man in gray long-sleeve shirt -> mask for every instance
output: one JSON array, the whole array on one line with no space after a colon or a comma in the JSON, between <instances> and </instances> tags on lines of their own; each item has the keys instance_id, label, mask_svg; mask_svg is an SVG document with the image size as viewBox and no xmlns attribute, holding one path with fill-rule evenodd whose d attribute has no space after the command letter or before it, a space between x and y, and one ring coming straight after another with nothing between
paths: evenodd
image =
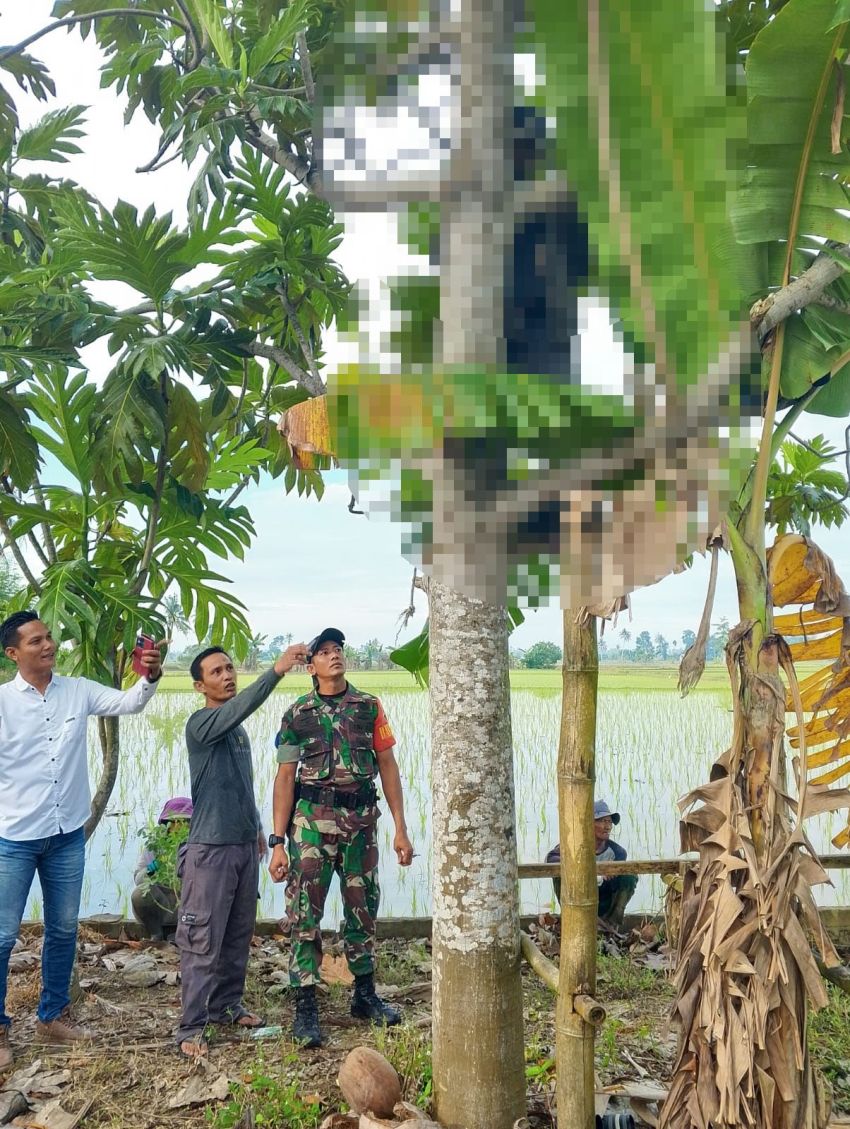
<instances>
[{"instance_id":1,"label":"man in gray long-sleeve shirt","mask_svg":"<svg viewBox=\"0 0 850 1129\"><path fill-rule=\"evenodd\" d=\"M241 723L268 698L284 674L305 659L305 644L293 644L249 687L237 695L235 669L229 656L219 647L208 648L195 658L190 669L195 688L204 695L205 705L190 717L186 727L193 809L190 834L177 869L182 882L176 941L181 953L182 1015L176 1037L182 1053L191 1059L208 1054L204 1031L207 1022L236 1024L241 1027L259 1027L263 1020L247 1011L242 1002L249 950L255 922L259 861L267 849L254 794L250 742Z\"/></svg>"}]
</instances>

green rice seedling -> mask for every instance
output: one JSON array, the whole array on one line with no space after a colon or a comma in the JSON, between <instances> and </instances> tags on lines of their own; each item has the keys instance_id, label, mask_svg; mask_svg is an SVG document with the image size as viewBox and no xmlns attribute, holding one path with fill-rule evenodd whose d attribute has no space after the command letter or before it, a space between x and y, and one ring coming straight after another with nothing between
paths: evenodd
<instances>
[{"instance_id":1,"label":"green rice seedling","mask_svg":"<svg viewBox=\"0 0 850 1129\"><path fill-rule=\"evenodd\" d=\"M704 778L718 750L725 748L732 734L728 690L701 690L683 701L668 690L654 689L659 678L650 671L605 672L599 695L596 792L618 808L623 817L616 836L634 858L665 857L679 853L677 800ZM83 913L102 907L114 911L129 888L138 851L134 830L155 817L167 797L189 794L189 773L183 735L187 717L198 705L197 696L187 690L188 677L181 674L162 687L143 714L121 719L122 756L111 809L123 814L100 822L87 853L87 877L92 880L83 898ZM380 695L397 737L397 756L405 789L405 809L417 853L410 871L400 871L392 851L392 823L384 803L380 835L381 915L430 914L431 858L430 732L428 694L412 690L395 674L372 672L367 682L358 671L351 681ZM538 862L558 839L556 764L561 712L560 673L556 671L548 682L525 671L513 680L512 707L518 860ZM270 830L272 786L276 767L273 739L286 706L308 686L288 680L246 723L253 750L256 794L266 830ZM552 887L547 879L520 883L521 911L535 913L552 906ZM664 889L658 878L642 877L630 909L649 912L661 909ZM817 850L827 851L840 819L831 813L811 821L810 831ZM267 880L264 867L259 911L262 916L281 916L283 889ZM834 872L835 887L817 893L825 903L850 902L850 872ZM100 751L93 722L88 743L90 774L96 780L100 770ZM342 914L336 883L328 901L325 925L332 926Z\"/></svg>"}]
</instances>

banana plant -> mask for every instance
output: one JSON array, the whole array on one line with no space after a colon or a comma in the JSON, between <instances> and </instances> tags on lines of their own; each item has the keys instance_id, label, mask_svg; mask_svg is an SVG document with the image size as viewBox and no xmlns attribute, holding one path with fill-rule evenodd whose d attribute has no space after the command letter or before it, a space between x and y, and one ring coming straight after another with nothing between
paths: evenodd
<instances>
[{"instance_id":1,"label":"banana plant","mask_svg":"<svg viewBox=\"0 0 850 1129\"><path fill-rule=\"evenodd\" d=\"M743 174L732 213L738 241L758 251L760 297L751 314L763 347L765 403L759 455L715 542L729 548L737 584L741 622L730 631L726 652L732 686L734 726L730 748L714 763L710 779L682 800L682 849L699 851L699 864L685 877L675 1013L681 1036L674 1077L658 1123L667 1129L748 1124L758 1128L827 1125L830 1102L807 1053L807 1014L827 1001L810 937L827 967L838 960L815 905L811 887L829 881L805 832L805 820L816 813L850 807L850 791L828 787L844 773L842 734L846 731L848 652L845 644L850 605L832 564L806 537L785 532L767 553L765 526L807 528L813 516L841 523L848 484L822 468L823 443L800 449L787 445L787 435L803 411L845 416L850 410L850 319L846 308L848 223L845 186L850 180L844 90L850 11L833 0L788 0L750 40L746 57L747 145ZM794 712L796 795L793 799L785 762L786 708ZM798 684L794 661L808 656L833 658L830 667ZM774 617L774 605L799 608ZM788 409L777 425L777 407ZM694 654L682 658L694 670Z\"/></svg>"}]
</instances>

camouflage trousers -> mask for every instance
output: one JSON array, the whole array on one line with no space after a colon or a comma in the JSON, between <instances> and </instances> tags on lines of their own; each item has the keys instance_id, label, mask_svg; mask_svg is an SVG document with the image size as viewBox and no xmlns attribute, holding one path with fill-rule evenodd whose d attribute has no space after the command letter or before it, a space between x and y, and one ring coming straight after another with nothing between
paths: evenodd
<instances>
[{"instance_id":1,"label":"camouflage trousers","mask_svg":"<svg viewBox=\"0 0 850 1129\"><path fill-rule=\"evenodd\" d=\"M353 976L374 972L374 948L375 924L379 903L377 827L378 809L374 804L353 810L324 806L301 799L297 804L289 834L290 867L286 891L286 909L291 941L289 974L292 986L304 987L318 983L322 954L321 922L326 899L334 871L339 875L344 912L342 936L348 966Z\"/></svg>"}]
</instances>

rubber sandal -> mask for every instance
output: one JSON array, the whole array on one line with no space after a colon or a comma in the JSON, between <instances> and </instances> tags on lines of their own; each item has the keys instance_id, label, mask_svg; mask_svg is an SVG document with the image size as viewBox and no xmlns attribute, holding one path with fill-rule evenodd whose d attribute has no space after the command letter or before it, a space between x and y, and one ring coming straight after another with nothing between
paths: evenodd
<instances>
[{"instance_id":1,"label":"rubber sandal","mask_svg":"<svg viewBox=\"0 0 850 1129\"><path fill-rule=\"evenodd\" d=\"M236 1026L247 1029L254 1029L261 1028L266 1025L266 1021L261 1017L246 1010L245 1012L239 1015L236 1019L232 1021Z\"/></svg>"},{"instance_id":2,"label":"rubber sandal","mask_svg":"<svg viewBox=\"0 0 850 1129\"><path fill-rule=\"evenodd\" d=\"M193 1062L199 1059L208 1057L209 1051L209 1045L206 1039L202 1036L183 1040L178 1045L178 1051L183 1058Z\"/></svg>"},{"instance_id":3,"label":"rubber sandal","mask_svg":"<svg viewBox=\"0 0 850 1129\"><path fill-rule=\"evenodd\" d=\"M265 1020L261 1017L245 1008L236 1009L225 1017L210 1021L219 1025L236 1026L245 1029L255 1029L265 1026Z\"/></svg>"}]
</instances>

